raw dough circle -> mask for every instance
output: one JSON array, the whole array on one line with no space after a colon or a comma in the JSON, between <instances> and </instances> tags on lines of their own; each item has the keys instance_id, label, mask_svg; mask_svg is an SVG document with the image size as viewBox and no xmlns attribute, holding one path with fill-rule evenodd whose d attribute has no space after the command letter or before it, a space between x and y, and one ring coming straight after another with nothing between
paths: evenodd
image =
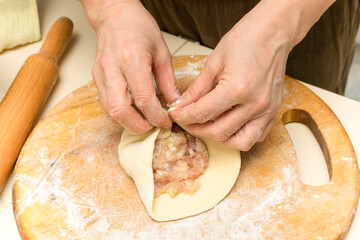
<instances>
[{"instance_id":1,"label":"raw dough circle","mask_svg":"<svg viewBox=\"0 0 360 240\"><path fill-rule=\"evenodd\" d=\"M192 195L188 195L181 193L171 198L169 194L161 194L158 198L154 199L154 185L152 163L155 140L159 138L170 136L170 130L156 128L142 135L135 135L125 130L123 132L120 144L118 148L120 163L123 168L126 172L134 181L145 207L152 218L158 221L165 221L178 219L198 214L206 211L214 207L230 192L236 181L240 170L241 162L240 151L228 148L213 141L213 140L201 138L207 146L209 153L209 158L208 165L203 174L198 177L201 185L199 189Z\"/></svg>"}]
</instances>

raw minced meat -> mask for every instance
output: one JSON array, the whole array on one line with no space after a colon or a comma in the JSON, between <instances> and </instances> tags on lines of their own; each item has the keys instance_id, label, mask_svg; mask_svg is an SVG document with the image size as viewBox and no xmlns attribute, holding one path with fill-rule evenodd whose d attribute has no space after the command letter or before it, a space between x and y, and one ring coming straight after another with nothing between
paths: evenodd
<instances>
[{"instance_id":1,"label":"raw minced meat","mask_svg":"<svg viewBox=\"0 0 360 240\"><path fill-rule=\"evenodd\" d=\"M179 193L192 194L200 187L200 183L195 179L204 172L208 162L208 151L204 142L199 139L194 137L183 130L177 125L174 125L170 136L166 138L156 140L155 142L153 163L152 164L154 176L154 182L155 188L154 197L156 198L162 193L168 192L172 197Z\"/></svg>"}]
</instances>

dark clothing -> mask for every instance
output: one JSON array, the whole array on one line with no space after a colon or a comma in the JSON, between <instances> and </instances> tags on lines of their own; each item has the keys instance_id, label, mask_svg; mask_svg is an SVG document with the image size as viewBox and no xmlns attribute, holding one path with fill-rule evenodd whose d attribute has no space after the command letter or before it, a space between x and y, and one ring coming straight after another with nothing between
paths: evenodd
<instances>
[{"instance_id":1,"label":"dark clothing","mask_svg":"<svg viewBox=\"0 0 360 240\"><path fill-rule=\"evenodd\" d=\"M338 0L326 11L320 19L310 30L305 38L291 51L287 62L286 73L292 77L340 94L344 93L347 77L352 60L355 48L355 40L360 18L360 13L359 0ZM256 0L141 0L143 4L154 17L162 30L177 35L181 35L197 41L206 46L214 48L220 40L223 35L227 32L249 11L260 1Z\"/></svg>"}]
</instances>

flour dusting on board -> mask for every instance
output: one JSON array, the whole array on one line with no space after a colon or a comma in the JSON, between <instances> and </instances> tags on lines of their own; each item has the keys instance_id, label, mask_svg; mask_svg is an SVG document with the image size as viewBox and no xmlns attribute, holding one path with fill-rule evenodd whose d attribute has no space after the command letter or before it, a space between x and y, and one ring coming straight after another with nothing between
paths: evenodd
<instances>
[{"instance_id":1,"label":"flour dusting on board","mask_svg":"<svg viewBox=\"0 0 360 240\"><path fill-rule=\"evenodd\" d=\"M194 239L200 236L204 239L261 239L264 235L267 227L274 219L277 213L276 208L281 207L285 211L293 191L293 184L297 181L296 176L290 167L284 166L281 170L281 177L266 188L244 188L235 187L228 197L212 210L199 215L175 221L159 223L150 219L140 201L136 201L140 210L132 212L128 215L118 209L116 204L111 212L99 203L96 195L96 191L103 191L99 188L99 183L89 184L89 191L84 192L71 185L66 186L66 170L61 162L62 157L49 171L46 178L41 181L20 207L24 210L28 207L38 204L44 205L50 201L52 210L62 212L67 229L63 229L61 235L69 239L157 239ZM94 163L97 158L93 148L90 152L84 151L78 155L78 160L88 165ZM128 179L124 174L122 178L118 178L116 185L121 187ZM118 228L110 225L115 220L120 220L125 224ZM36 179L18 177L18 181L36 181ZM123 199L126 208L132 208L128 199ZM117 161L115 155L109 161ZM39 156L43 157L44 153L39 152ZM46 153L46 148L41 148ZM80 168L76 170L82 172Z\"/></svg>"},{"instance_id":2,"label":"flour dusting on board","mask_svg":"<svg viewBox=\"0 0 360 240\"><path fill-rule=\"evenodd\" d=\"M189 77L190 75L193 79L194 78L200 73L200 70L197 70L203 65L199 62L193 62L195 63L188 62L188 64L183 68L179 70L176 70L174 73L176 79L180 79L184 77Z\"/></svg>"},{"instance_id":3,"label":"flour dusting on board","mask_svg":"<svg viewBox=\"0 0 360 240\"><path fill-rule=\"evenodd\" d=\"M342 157L342 159L343 161L352 162L354 161L354 158L350 157Z\"/></svg>"}]
</instances>

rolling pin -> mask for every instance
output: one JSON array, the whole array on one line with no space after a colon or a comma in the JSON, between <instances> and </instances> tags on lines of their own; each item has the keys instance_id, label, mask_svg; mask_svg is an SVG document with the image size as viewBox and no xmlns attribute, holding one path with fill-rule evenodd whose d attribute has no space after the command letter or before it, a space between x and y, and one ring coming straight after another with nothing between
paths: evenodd
<instances>
[{"instance_id":1,"label":"rolling pin","mask_svg":"<svg viewBox=\"0 0 360 240\"><path fill-rule=\"evenodd\" d=\"M61 16L52 26L39 52L29 57L21 68L0 104L0 193L3 188L20 151L52 89L58 77L58 68L57 63L70 40L73 28L73 22L68 18Z\"/></svg>"}]
</instances>

